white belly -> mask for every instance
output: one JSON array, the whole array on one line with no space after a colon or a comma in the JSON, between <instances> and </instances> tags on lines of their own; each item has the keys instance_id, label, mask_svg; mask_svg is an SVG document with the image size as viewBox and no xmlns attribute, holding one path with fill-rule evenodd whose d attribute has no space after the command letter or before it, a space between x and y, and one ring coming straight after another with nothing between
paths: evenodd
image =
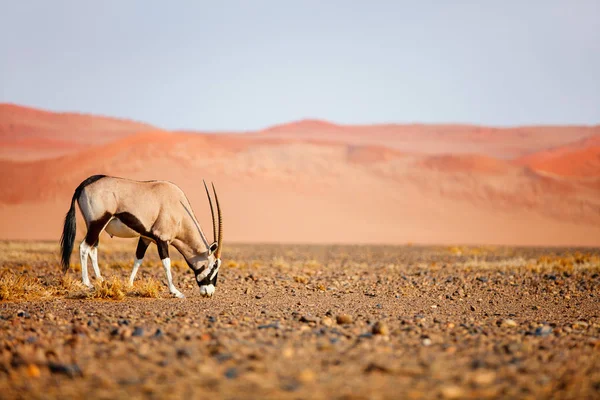
<instances>
[{"instance_id":1,"label":"white belly","mask_svg":"<svg viewBox=\"0 0 600 400\"><path fill-rule=\"evenodd\" d=\"M114 236L122 238L131 238L141 236L136 232L129 228L118 219L114 218L106 225L105 231L112 237Z\"/></svg>"}]
</instances>

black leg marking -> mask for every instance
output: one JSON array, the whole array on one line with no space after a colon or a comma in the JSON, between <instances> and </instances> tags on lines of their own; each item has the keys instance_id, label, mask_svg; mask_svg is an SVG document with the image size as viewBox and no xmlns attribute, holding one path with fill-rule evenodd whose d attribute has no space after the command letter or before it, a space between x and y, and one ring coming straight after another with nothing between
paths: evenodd
<instances>
[{"instance_id":1,"label":"black leg marking","mask_svg":"<svg viewBox=\"0 0 600 400\"><path fill-rule=\"evenodd\" d=\"M132 214L127 212L118 213L114 216L119 219L122 223L139 234L143 236L151 237L150 233L146 227L142 223L139 219Z\"/></svg>"},{"instance_id":2,"label":"black leg marking","mask_svg":"<svg viewBox=\"0 0 600 400\"><path fill-rule=\"evenodd\" d=\"M158 253L161 260L163 260L169 257L168 247L168 243L164 241L158 239L157 238L156 243L158 249Z\"/></svg>"},{"instance_id":3,"label":"black leg marking","mask_svg":"<svg viewBox=\"0 0 600 400\"><path fill-rule=\"evenodd\" d=\"M85 239L86 244L92 247L96 247L99 242L99 238L100 234L106 225L113 216L109 213L105 213L100 219L90 222L88 230Z\"/></svg>"},{"instance_id":4,"label":"black leg marking","mask_svg":"<svg viewBox=\"0 0 600 400\"><path fill-rule=\"evenodd\" d=\"M143 237L140 237L137 247L136 252L136 257L138 260L142 260L144 258L145 254L146 251L150 243L150 240Z\"/></svg>"}]
</instances>

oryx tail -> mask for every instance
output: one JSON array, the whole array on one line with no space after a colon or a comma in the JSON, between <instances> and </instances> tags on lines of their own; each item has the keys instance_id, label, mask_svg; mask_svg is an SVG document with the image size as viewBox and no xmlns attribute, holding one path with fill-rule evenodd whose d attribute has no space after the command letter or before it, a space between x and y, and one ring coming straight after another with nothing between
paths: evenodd
<instances>
[{"instance_id":1,"label":"oryx tail","mask_svg":"<svg viewBox=\"0 0 600 400\"><path fill-rule=\"evenodd\" d=\"M83 181L76 189L73 195L70 208L65 217L63 230L60 242L61 246L61 257L63 272L69 271L70 263L70 259L74 244L76 233L76 216L75 203L80 196L83 189L87 186L106 176L104 175L94 175Z\"/></svg>"}]
</instances>

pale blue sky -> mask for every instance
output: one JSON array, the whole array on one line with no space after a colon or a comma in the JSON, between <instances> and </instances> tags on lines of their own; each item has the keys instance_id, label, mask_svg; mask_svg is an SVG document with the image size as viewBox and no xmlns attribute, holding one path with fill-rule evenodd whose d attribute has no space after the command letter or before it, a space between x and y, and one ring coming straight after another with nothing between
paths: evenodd
<instances>
[{"instance_id":1,"label":"pale blue sky","mask_svg":"<svg viewBox=\"0 0 600 400\"><path fill-rule=\"evenodd\" d=\"M0 0L0 102L10 102L60 111L77 111L136 119L171 129L254 129L301 118L320 118L340 123L409 122L461 122L492 125L551 124L600 124L600 0L458 1L322 1L250 0L244 1L52 0Z\"/></svg>"}]
</instances>

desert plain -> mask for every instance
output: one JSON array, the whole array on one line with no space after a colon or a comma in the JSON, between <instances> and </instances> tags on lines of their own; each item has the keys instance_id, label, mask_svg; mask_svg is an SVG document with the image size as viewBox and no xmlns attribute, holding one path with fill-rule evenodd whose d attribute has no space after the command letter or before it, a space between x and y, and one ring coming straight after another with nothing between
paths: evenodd
<instances>
[{"instance_id":1,"label":"desert plain","mask_svg":"<svg viewBox=\"0 0 600 400\"><path fill-rule=\"evenodd\" d=\"M181 259L174 262L175 283L187 298L171 299L157 255L151 250L132 289L125 285L132 265L131 241L107 242L100 253L101 267L106 279L92 290L82 287L77 262L65 277L61 272L54 242L1 242L0 315L0 388L3 398L229 398L325 398L356 399L435 398L449 399L476 398L597 398L600 394L600 251L585 249L474 247L272 245L230 245L214 298L201 298L193 274Z\"/></svg>"}]
</instances>

